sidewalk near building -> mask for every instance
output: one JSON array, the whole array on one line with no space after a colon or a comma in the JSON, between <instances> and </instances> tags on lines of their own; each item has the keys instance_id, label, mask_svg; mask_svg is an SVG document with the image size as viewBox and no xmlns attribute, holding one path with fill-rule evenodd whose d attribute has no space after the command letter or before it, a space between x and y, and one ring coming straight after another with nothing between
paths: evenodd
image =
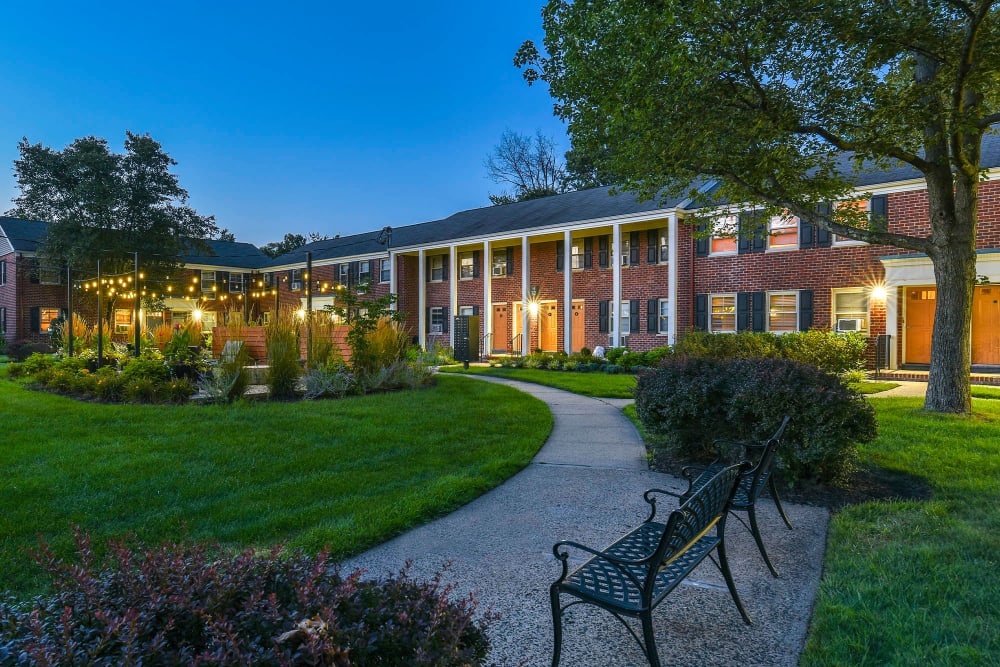
<instances>
[{"instance_id":1,"label":"sidewalk near building","mask_svg":"<svg viewBox=\"0 0 1000 667\"><path fill-rule=\"evenodd\" d=\"M504 484L449 515L414 530L346 562L345 567L365 567L372 577L396 571L412 558L412 574L426 579L449 563L445 581L457 584L456 594L475 593L483 608L499 612L501 619L490 627L491 659L499 664L539 666L551 663L552 629L548 589L561 570L551 551L553 543L564 538L600 548L644 520L649 512L641 493L652 486L682 491L684 480L648 470L643 443L632 423L620 412L620 401L590 398L527 383L480 377L468 381L493 381L510 385L546 401L554 415L554 431L531 464ZM788 530L769 501L759 511L767 547L782 577L772 578L747 531L735 520L730 522L727 539L734 578L754 625L744 625L718 571L706 561L653 614L662 664L691 664L691 655L702 665L797 665L821 574L829 514L824 508L784 504L796 529ZM629 666L646 664L633 638L608 614L594 607L576 606L566 613L562 665L589 666Z\"/></svg>"}]
</instances>

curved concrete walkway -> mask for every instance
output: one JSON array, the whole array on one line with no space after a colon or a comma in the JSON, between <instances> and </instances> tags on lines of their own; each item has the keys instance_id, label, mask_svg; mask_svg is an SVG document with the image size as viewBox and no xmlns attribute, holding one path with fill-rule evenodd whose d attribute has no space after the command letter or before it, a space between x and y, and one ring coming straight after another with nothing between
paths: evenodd
<instances>
[{"instance_id":1,"label":"curved concrete walkway","mask_svg":"<svg viewBox=\"0 0 1000 667\"><path fill-rule=\"evenodd\" d=\"M554 416L554 431L529 466L505 483L449 515L407 533L343 564L348 568L363 567L374 577L397 571L411 558L413 575L426 579L450 562L445 581L456 583L458 595L474 591L482 606L502 615L490 628L491 661L501 665L550 665L552 645L548 588L561 570L550 549L557 540L569 539L600 548L643 521L649 512L641 493L651 487L683 490L684 481L648 470L641 437L619 408L630 401L589 398L534 384L480 377L515 387L548 403ZM661 659L664 665L797 665L820 576L828 518L826 509L785 504L796 530L788 531L768 501L760 512L765 542L782 578L774 579L762 562L750 535L734 520L726 536L735 580L755 625L744 626L717 570L706 561L653 614ZM565 618L562 666L629 666L646 664L635 642L610 615L590 606L575 606Z\"/></svg>"}]
</instances>

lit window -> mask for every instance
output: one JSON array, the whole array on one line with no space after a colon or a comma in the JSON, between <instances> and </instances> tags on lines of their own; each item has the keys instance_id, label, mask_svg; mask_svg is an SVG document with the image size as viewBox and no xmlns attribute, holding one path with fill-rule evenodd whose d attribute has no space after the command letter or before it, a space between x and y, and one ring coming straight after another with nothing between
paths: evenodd
<instances>
[{"instance_id":1,"label":"lit window","mask_svg":"<svg viewBox=\"0 0 1000 667\"><path fill-rule=\"evenodd\" d=\"M868 291L862 288L847 290L838 290L833 292L831 305L832 325L835 330L840 332L855 331L867 333L869 329L869 318L868 314L869 306Z\"/></svg>"},{"instance_id":2,"label":"lit window","mask_svg":"<svg viewBox=\"0 0 1000 667\"><path fill-rule=\"evenodd\" d=\"M505 277L507 274L507 259L506 250L494 250L492 258L492 277Z\"/></svg>"},{"instance_id":3,"label":"lit window","mask_svg":"<svg viewBox=\"0 0 1000 667\"><path fill-rule=\"evenodd\" d=\"M659 299L658 302L657 329L658 334L664 335L669 333L669 320L670 308L668 299Z\"/></svg>"},{"instance_id":4,"label":"lit window","mask_svg":"<svg viewBox=\"0 0 1000 667\"><path fill-rule=\"evenodd\" d=\"M836 208L837 212L842 215L852 216L851 218L841 221L846 224L859 226L863 225L867 217L867 213L869 209L869 200L854 200L836 203ZM849 238L849 237L832 234L832 243L841 245L852 244L863 244L864 242ZM858 214L865 213L865 217L863 220Z\"/></svg>"},{"instance_id":5,"label":"lit window","mask_svg":"<svg viewBox=\"0 0 1000 667\"><path fill-rule=\"evenodd\" d=\"M244 273L231 273L229 280L229 292L234 293L244 293Z\"/></svg>"},{"instance_id":6,"label":"lit window","mask_svg":"<svg viewBox=\"0 0 1000 667\"><path fill-rule=\"evenodd\" d=\"M782 293L768 293L768 331L777 333L798 331L797 298L797 292L786 292Z\"/></svg>"},{"instance_id":7,"label":"lit window","mask_svg":"<svg viewBox=\"0 0 1000 667\"><path fill-rule=\"evenodd\" d=\"M384 259L380 261L380 282L385 283L390 282L391 272L391 261L388 259Z\"/></svg>"},{"instance_id":8,"label":"lit window","mask_svg":"<svg viewBox=\"0 0 1000 667\"><path fill-rule=\"evenodd\" d=\"M710 241L710 250L711 254L728 254L737 252L737 236L739 224L739 219L737 215L729 215L716 218L713 223L713 234Z\"/></svg>"},{"instance_id":9,"label":"lit window","mask_svg":"<svg viewBox=\"0 0 1000 667\"><path fill-rule=\"evenodd\" d=\"M293 269L291 272L289 289L293 291L299 291L303 289L303 273L302 269Z\"/></svg>"},{"instance_id":10,"label":"lit window","mask_svg":"<svg viewBox=\"0 0 1000 667\"><path fill-rule=\"evenodd\" d=\"M444 265L445 255L435 255L430 258L431 272L431 282L440 282L444 280Z\"/></svg>"},{"instance_id":11,"label":"lit window","mask_svg":"<svg viewBox=\"0 0 1000 667\"><path fill-rule=\"evenodd\" d=\"M460 272L460 279L464 280L471 279L475 276L474 255L472 252L464 252L459 254Z\"/></svg>"},{"instance_id":12,"label":"lit window","mask_svg":"<svg viewBox=\"0 0 1000 667\"><path fill-rule=\"evenodd\" d=\"M124 334L128 333L131 326L132 318L132 311L127 309L116 309L114 313L114 330L116 334Z\"/></svg>"},{"instance_id":13,"label":"lit window","mask_svg":"<svg viewBox=\"0 0 1000 667\"><path fill-rule=\"evenodd\" d=\"M798 247L798 218L787 214L781 215L771 216L769 223L769 249L786 249Z\"/></svg>"},{"instance_id":14,"label":"lit window","mask_svg":"<svg viewBox=\"0 0 1000 667\"><path fill-rule=\"evenodd\" d=\"M732 294L727 295L712 295L710 298L710 332L736 332L736 296Z\"/></svg>"},{"instance_id":15,"label":"lit window","mask_svg":"<svg viewBox=\"0 0 1000 667\"><path fill-rule=\"evenodd\" d=\"M202 270L200 279L201 289L203 293L213 293L216 288L216 271L206 271Z\"/></svg>"},{"instance_id":16,"label":"lit window","mask_svg":"<svg viewBox=\"0 0 1000 667\"><path fill-rule=\"evenodd\" d=\"M573 243L571 247L571 269L583 269L585 265L583 242L581 240Z\"/></svg>"},{"instance_id":17,"label":"lit window","mask_svg":"<svg viewBox=\"0 0 1000 667\"><path fill-rule=\"evenodd\" d=\"M40 308L39 311L40 315L39 324L40 324L39 331L45 333L49 331L52 322L60 317L60 310L57 308Z\"/></svg>"}]
</instances>

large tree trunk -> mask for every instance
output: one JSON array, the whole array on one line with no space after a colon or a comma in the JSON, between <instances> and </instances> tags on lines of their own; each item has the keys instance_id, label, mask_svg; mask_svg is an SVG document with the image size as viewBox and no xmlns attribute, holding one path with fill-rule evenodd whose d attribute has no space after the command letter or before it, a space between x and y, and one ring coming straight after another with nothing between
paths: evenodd
<instances>
[{"instance_id":1,"label":"large tree trunk","mask_svg":"<svg viewBox=\"0 0 1000 667\"><path fill-rule=\"evenodd\" d=\"M976 234L978 187L977 179L964 176L959 171L953 193L949 177L946 192L942 189L944 183L935 184L928 178L932 235L932 249L930 254L933 264L937 290L936 308L932 340L930 371L924 409L941 412L964 413L971 412L971 396L970 391L972 302L976 280Z\"/></svg>"}]
</instances>

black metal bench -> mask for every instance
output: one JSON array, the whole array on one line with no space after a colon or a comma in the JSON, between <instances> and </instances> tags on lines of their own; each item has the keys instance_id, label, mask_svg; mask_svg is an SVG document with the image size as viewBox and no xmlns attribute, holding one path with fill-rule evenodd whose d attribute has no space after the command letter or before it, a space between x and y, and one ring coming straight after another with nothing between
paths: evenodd
<instances>
[{"instance_id":1,"label":"black metal bench","mask_svg":"<svg viewBox=\"0 0 1000 667\"><path fill-rule=\"evenodd\" d=\"M730 511L744 511L748 513L749 525L739 515L733 514L751 533L766 564L775 578L780 575L771 561L764 546L756 515L756 503L766 486L779 513L788 528L792 530L792 525L782 506L772 472L778 447L791 417L786 416L774 434L764 442L724 440L715 440L717 446L739 447L740 452L734 457L738 460L756 460L752 467L741 477L733 500L730 506ZM688 466L682 469L682 475L689 480L689 489L686 494L693 493L710 480L715 473L725 467L724 463L719 462L706 466Z\"/></svg>"},{"instance_id":2,"label":"black metal bench","mask_svg":"<svg viewBox=\"0 0 1000 667\"><path fill-rule=\"evenodd\" d=\"M752 623L736 590L726 555L724 534L727 512L734 495L741 472L749 468L749 464L738 464L722 468L705 480L699 489L682 494L656 489L645 491L644 498L651 506L650 516L642 524L603 550L598 550L568 540L554 544L553 552L562 565L562 574L550 588L554 630L553 667L559 664L562 640L562 615L568 607L583 603L592 604L607 610L624 625L643 650L652 667L659 667L660 663L652 627L652 611L686 576L708 557L722 573L732 598L746 623ZM657 509L655 494L666 494L676 497L685 496L684 502L662 523L654 521ZM588 560L571 572L568 565L569 547L592 555ZM643 636L642 641L623 617L640 619ZM562 593L576 598L564 606L561 602ZM717 550L718 562L710 555Z\"/></svg>"}]
</instances>

